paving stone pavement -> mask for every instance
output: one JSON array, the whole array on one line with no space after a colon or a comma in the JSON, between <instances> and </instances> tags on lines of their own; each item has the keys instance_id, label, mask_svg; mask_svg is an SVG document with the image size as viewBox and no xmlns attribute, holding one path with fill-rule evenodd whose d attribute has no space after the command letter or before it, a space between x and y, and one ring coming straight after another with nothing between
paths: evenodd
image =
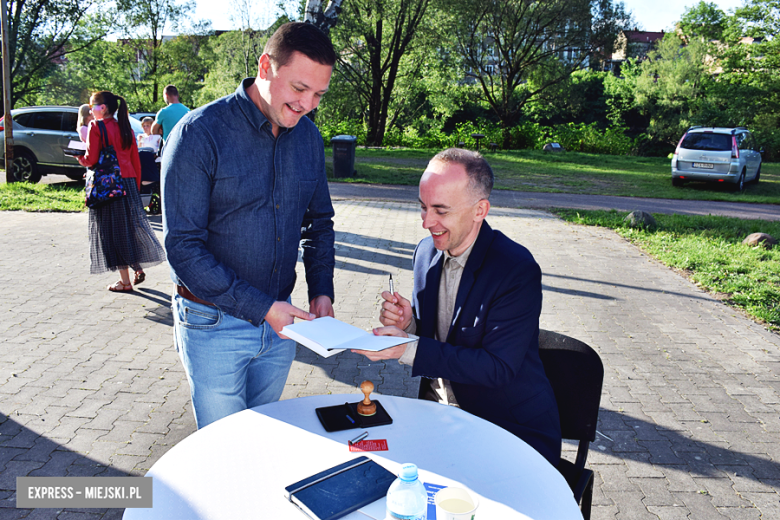
<instances>
[{"instance_id":1,"label":"paving stone pavement","mask_svg":"<svg viewBox=\"0 0 780 520\"><path fill-rule=\"evenodd\" d=\"M532 250L544 273L543 327L586 341L599 352L606 367L598 436L590 451L589 464L596 472L593 519L780 519L780 338L703 293L684 278L651 259L611 231L570 225L542 211L492 208L489 222ZM121 509L15 510L15 479L19 476L142 475L170 448L195 430L186 380L171 340L170 283L165 264L148 270L147 281L132 294L114 294L104 290L116 275L89 276L85 214L2 212L0 216L0 514L0 519L32 518L89 519L121 517ZM414 203L345 200L335 202L337 238L336 311L339 318L365 328L374 327L381 293L391 272L399 292L411 293L411 253L424 234ZM371 363L349 352L323 360L300 347L282 398L329 393L359 393L356 387L364 378L375 382L378 394L416 396L418 382L398 363ZM303 306L306 286L300 281L292 300ZM160 233L160 220L153 220L153 227Z\"/></svg>"}]
</instances>

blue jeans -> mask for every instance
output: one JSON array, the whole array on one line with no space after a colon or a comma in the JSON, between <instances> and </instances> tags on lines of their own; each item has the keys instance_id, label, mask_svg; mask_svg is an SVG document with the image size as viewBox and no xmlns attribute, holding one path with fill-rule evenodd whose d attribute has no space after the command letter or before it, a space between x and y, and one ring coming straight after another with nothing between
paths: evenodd
<instances>
[{"instance_id":1,"label":"blue jeans","mask_svg":"<svg viewBox=\"0 0 780 520\"><path fill-rule=\"evenodd\" d=\"M172 309L174 318L174 341L185 369L190 387L196 423L199 429L217 420L239 411L279 400L281 396L295 354L296 342L281 339L266 322L257 328L246 321L235 318L222 312L218 308L193 302L174 293Z\"/></svg>"}]
</instances>

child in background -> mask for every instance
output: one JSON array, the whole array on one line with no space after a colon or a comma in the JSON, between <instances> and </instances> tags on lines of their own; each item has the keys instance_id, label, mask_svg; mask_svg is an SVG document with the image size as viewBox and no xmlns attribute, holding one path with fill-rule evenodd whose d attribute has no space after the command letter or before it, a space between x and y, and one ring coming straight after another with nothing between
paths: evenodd
<instances>
[{"instance_id":1,"label":"child in background","mask_svg":"<svg viewBox=\"0 0 780 520\"><path fill-rule=\"evenodd\" d=\"M138 136L138 148L152 148L156 154L159 150L161 143L161 135L151 134L151 130L154 119L151 117L144 117L141 122L145 134Z\"/></svg>"},{"instance_id":2,"label":"child in background","mask_svg":"<svg viewBox=\"0 0 780 520\"><path fill-rule=\"evenodd\" d=\"M77 124L77 131L82 142L86 142L88 133L88 125L94 118L92 115L91 110L89 104L85 104L80 106L78 115Z\"/></svg>"}]
</instances>

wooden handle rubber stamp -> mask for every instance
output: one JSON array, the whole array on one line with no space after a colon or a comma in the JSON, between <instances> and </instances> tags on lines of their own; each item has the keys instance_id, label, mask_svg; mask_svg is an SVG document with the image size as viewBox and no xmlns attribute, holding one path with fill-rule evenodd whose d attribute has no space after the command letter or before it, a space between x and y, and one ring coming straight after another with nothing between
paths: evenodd
<instances>
[{"instance_id":1,"label":"wooden handle rubber stamp","mask_svg":"<svg viewBox=\"0 0 780 520\"><path fill-rule=\"evenodd\" d=\"M360 388L364 395L364 400L357 405L357 411L359 415L366 416L371 416L376 414L376 404L370 401L369 394L374 390L374 386L371 381L367 380L361 383Z\"/></svg>"}]
</instances>

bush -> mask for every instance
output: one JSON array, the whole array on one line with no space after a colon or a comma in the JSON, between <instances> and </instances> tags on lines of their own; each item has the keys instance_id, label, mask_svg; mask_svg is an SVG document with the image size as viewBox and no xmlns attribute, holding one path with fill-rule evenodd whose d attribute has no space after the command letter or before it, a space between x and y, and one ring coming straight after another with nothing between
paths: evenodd
<instances>
[{"instance_id":1,"label":"bush","mask_svg":"<svg viewBox=\"0 0 780 520\"><path fill-rule=\"evenodd\" d=\"M510 149L541 149L544 145L546 141L545 128L537 123L526 122L510 129Z\"/></svg>"},{"instance_id":2,"label":"bush","mask_svg":"<svg viewBox=\"0 0 780 520\"><path fill-rule=\"evenodd\" d=\"M323 138L325 146L330 146L330 141L332 137L339 135L350 135L357 136L357 145L365 145L367 129L363 123L357 120L343 120L335 121L331 119L321 118L317 118L315 121Z\"/></svg>"},{"instance_id":3,"label":"bush","mask_svg":"<svg viewBox=\"0 0 780 520\"><path fill-rule=\"evenodd\" d=\"M596 123L586 124L582 123L578 124L571 123L546 127L530 122L525 122L509 129L509 149L542 149L546 142L559 142L568 150L597 154L620 155L636 154L641 140L631 138L625 135L626 128L619 126L611 126L602 131ZM471 134L479 133L486 136L480 141L481 147L486 148L492 143L497 143L500 149L504 148L503 132L499 124L482 119L458 123L451 134L444 133L441 121L421 118L402 130L394 127L385 132L384 146L395 146L422 149L442 149L455 146L462 141L466 148L476 148L476 140ZM357 136L357 145L365 146L367 129L362 122L355 120L332 121L324 119L316 120L327 146L333 136L344 134Z\"/></svg>"},{"instance_id":4,"label":"bush","mask_svg":"<svg viewBox=\"0 0 780 520\"><path fill-rule=\"evenodd\" d=\"M767 162L777 162L780 158L780 129L778 128L780 121L780 117L773 114L761 114L756 117L753 125L749 128L753 133L759 147L765 150L763 160Z\"/></svg>"},{"instance_id":5,"label":"bush","mask_svg":"<svg viewBox=\"0 0 780 520\"><path fill-rule=\"evenodd\" d=\"M466 147L471 148L476 147L476 139L471 136L475 133L480 133L486 136L481 141L481 145L487 148L490 143L496 143L500 148L504 148L503 131L498 123L480 119L475 122L466 122L456 125L455 137L457 138L456 142L464 142ZM526 122L509 129L510 137L509 149L541 149L544 144L544 137L543 127L536 123Z\"/></svg>"},{"instance_id":6,"label":"bush","mask_svg":"<svg viewBox=\"0 0 780 520\"><path fill-rule=\"evenodd\" d=\"M563 125L558 125L544 130L549 141L558 142L567 150L589 153L612 155L629 155L635 148L635 141L625 135L625 128L615 126L611 126L604 130L599 129L596 123L586 124L582 123L578 124L570 123Z\"/></svg>"}]
</instances>

